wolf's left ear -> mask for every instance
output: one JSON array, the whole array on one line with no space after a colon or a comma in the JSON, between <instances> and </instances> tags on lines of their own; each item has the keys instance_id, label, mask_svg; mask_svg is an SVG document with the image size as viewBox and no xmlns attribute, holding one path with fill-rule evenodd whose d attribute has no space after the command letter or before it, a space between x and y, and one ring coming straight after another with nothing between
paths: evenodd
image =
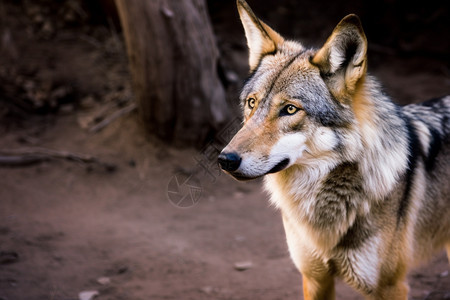
<instances>
[{"instance_id":1,"label":"wolf's left ear","mask_svg":"<svg viewBox=\"0 0 450 300\"><path fill-rule=\"evenodd\" d=\"M353 14L345 17L336 27L322 48L312 57L311 62L319 68L322 76L330 89L338 99L353 94L357 86L359 80L365 76L367 67L367 40L362 27L359 17Z\"/></svg>"},{"instance_id":2,"label":"wolf's left ear","mask_svg":"<svg viewBox=\"0 0 450 300\"><path fill-rule=\"evenodd\" d=\"M244 29L249 49L249 61L250 71L253 71L258 65L261 59L264 55L277 52L277 46L283 42L283 38L276 32L263 22L257 18L245 0L237 0L237 7Z\"/></svg>"}]
</instances>

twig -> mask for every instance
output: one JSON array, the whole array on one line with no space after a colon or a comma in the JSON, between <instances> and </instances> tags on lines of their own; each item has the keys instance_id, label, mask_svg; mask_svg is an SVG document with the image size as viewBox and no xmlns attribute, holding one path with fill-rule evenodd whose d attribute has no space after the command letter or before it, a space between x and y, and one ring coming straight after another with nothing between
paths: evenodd
<instances>
[{"instance_id":1,"label":"twig","mask_svg":"<svg viewBox=\"0 0 450 300\"><path fill-rule=\"evenodd\" d=\"M36 148L7 149L0 149L0 156L7 156L12 157L10 156L32 157L40 158L38 157L49 158L53 158L66 159L80 162L89 163L96 162L97 160L95 157L88 155L72 153L72 152L61 150L56 150L45 148L36 147Z\"/></svg>"},{"instance_id":2,"label":"twig","mask_svg":"<svg viewBox=\"0 0 450 300\"><path fill-rule=\"evenodd\" d=\"M99 161L96 157L89 155L82 154L61 150L56 150L45 148L37 147L35 148L7 149L0 149L0 166L24 166L54 159L62 159L84 163L88 163L90 164L95 163L104 167L109 173L116 169L115 165Z\"/></svg>"},{"instance_id":3,"label":"twig","mask_svg":"<svg viewBox=\"0 0 450 300\"><path fill-rule=\"evenodd\" d=\"M47 158L43 156L23 155L21 156L0 156L0 166L25 166L30 165L41 162L47 160Z\"/></svg>"},{"instance_id":4,"label":"twig","mask_svg":"<svg viewBox=\"0 0 450 300\"><path fill-rule=\"evenodd\" d=\"M131 112L137 108L136 102L131 104L115 112L97 124L93 126L89 129L89 132L94 133L95 133L101 130L115 120Z\"/></svg>"}]
</instances>

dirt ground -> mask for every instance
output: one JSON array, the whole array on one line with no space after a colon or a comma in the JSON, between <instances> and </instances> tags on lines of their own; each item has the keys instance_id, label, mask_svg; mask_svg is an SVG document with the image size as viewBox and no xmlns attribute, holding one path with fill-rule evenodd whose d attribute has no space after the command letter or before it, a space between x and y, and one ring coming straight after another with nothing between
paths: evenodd
<instances>
[{"instance_id":1,"label":"dirt ground","mask_svg":"<svg viewBox=\"0 0 450 300\"><path fill-rule=\"evenodd\" d=\"M302 300L301 277L289 258L279 211L270 207L260 181L239 183L219 172L215 164L216 143L212 142L200 150L171 148L145 134L141 129L134 111L119 118L95 133L92 128L104 118L133 103L125 51L120 33L112 23L93 24L77 1L62 1L59 7L33 4L29 1L7 1L0 4L0 154L7 149L51 149L95 157L97 161L89 162L60 158L41 161L42 156L36 156L19 166L0 166L0 300L79 300L81 292L96 291L99 299L178 299L182 300L221 299ZM390 94L400 103L412 102L450 93L449 63L439 55L397 55L395 50L376 44L371 53L370 71L379 77ZM240 84L247 71L245 41L232 3L214 5L211 15L222 56L222 64L229 80L229 102L233 106ZM443 251L428 263L410 273L411 299L450 299L450 268ZM321 43L336 21L313 20L308 30L319 32L317 37L309 35L304 39L313 43ZM337 299L363 299L339 281L337 288ZM274 27L285 18L286 10L281 6L272 13L263 12ZM225 127L222 139L227 139Z\"/></svg>"}]
</instances>

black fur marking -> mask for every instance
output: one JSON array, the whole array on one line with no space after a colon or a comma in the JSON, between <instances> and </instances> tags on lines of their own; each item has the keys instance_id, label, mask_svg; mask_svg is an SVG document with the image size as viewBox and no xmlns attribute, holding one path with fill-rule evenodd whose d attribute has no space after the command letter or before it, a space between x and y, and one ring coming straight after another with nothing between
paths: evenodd
<instances>
[{"instance_id":1,"label":"black fur marking","mask_svg":"<svg viewBox=\"0 0 450 300\"><path fill-rule=\"evenodd\" d=\"M353 225L348 230L338 243L336 247L338 248L351 249L357 249L361 247L366 241L376 233L374 229L370 227L366 219L361 217L357 217Z\"/></svg>"},{"instance_id":2,"label":"black fur marking","mask_svg":"<svg viewBox=\"0 0 450 300\"><path fill-rule=\"evenodd\" d=\"M442 132L445 134L448 132L450 132L450 126L449 117L445 115L444 115L442 120L441 123Z\"/></svg>"},{"instance_id":3,"label":"black fur marking","mask_svg":"<svg viewBox=\"0 0 450 300\"><path fill-rule=\"evenodd\" d=\"M441 149L443 144L442 137L441 133L431 125L422 120L427 126L430 132L430 141L429 146L427 150L428 155L425 159L425 167L427 172L433 171L436 162L436 158L439 153ZM435 110L439 110L439 109L443 108L443 104L442 99L445 97L437 97L439 98L434 98L422 103L423 106L429 107ZM447 116L443 115L443 117L441 120L442 127L442 131L444 134L446 130L445 125L447 122Z\"/></svg>"},{"instance_id":4,"label":"black fur marking","mask_svg":"<svg viewBox=\"0 0 450 300\"><path fill-rule=\"evenodd\" d=\"M430 131L430 138L431 138L428 150L428 154L425 160L425 167L427 172L429 172L433 170L435 166L436 158L441 149L442 145L442 141L440 133L435 129L430 126L427 127Z\"/></svg>"},{"instance_id":5,"label":"black fur marking","mask_svg":"<svg viewBox=\"0 0 450 300\"><path fill-rule=\"evenodd\" d=\"M423 152L419 149L421 149L420 141L416 132L415 128L408 117L403 116L408 132L408 140L409 144L408 146L409 150L408 159L408 165L407 170L405 175L406 177L405 189L402 200L401 199L397 213L398 216L397 221L397 225L399 225L399 222L404 219L407 213L412 191L413 183L418 160L422 156L423 158Z\"/></svg>"},{"instance_id":6,"label":"black fur marking","mask_svg":"<svg viewBox=\"0 0 450 300\"><path fill-rule=\"evenodd\" d=\"M437 98L433 98L421 103L421 105L429 107L434 107L437 103L440 107L442 105L441 100L446 97L435 97Z\"/></svg>"}]
</instances>

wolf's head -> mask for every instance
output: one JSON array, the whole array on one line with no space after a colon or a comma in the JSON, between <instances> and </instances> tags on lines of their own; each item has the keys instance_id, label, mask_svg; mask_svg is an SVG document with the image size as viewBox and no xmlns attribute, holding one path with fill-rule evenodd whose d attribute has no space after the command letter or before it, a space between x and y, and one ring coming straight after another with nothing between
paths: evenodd
<instances>
[{"instance_id":1,"label":"wolf's head","mask_svg":"<svg viewBox=\"0 0 450 300\"><path fill-rule=\"evenodd\" d=\"M300 43L286 40L256 17L244 0L237 0L237 6L243 24L249 49L250 75L244 86L240 97L244 116L244 125L220 154L218 160L222 168L237 179L250 179L283 170L295 164L300 165L330 159L337 155L342 155L343 135L339 133L354 124L358 104L354 100L364 81L366 70L367 41L358 17L354 15L347 16L339 23L321 49L306 49Z\"/></svg>"}]
</instances>

